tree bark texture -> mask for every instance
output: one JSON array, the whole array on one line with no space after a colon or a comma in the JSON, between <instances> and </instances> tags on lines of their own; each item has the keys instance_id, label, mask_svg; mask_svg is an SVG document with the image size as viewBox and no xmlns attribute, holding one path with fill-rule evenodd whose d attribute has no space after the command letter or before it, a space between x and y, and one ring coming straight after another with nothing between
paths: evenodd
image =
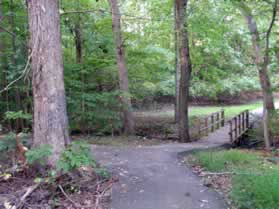
<instances>
[{"instance_id":1,"label":"tree bark texture","mask_svg":"<svg viewBox=\"0 0 279 209\"><path fill-rule=\"evenodd\" d=\"M121 31L121 18L117 0L110 0L111 11L112 15L112 27L114 35L114 38L116 46L116 53L117 61L119 76L119 83L120 91L124 94L121 98L123 109L124 130L125 134L129 135L134 133L134 117L133 117L131 101L129 91L128 73L127 72L125 60L125 53L124 49L122 36Z\"/></svg>"},{"instance_id":2,"label":"tree bark texture","mask_svg":"<svg viewBox=\"0 0 279 209\"><path fill-rule=\"evenodd\" d=\"M192 69L189 51L189 45L187 29L187 22L186 13L188 0L175 0L177 17L177 29L178 33L177 37L178 41L179 55L180 78L179 91L179 137L182 142L188 142L192 140L190 140L189 127L188 111L189 99L189 92L191 73Z\"/></svg>"},{"instance_id":3,"label":"tree bark texture","mask_svg":"<svg viewBox=\"0 0 279 209\"><path fill-rule=\"evenodd\" d=\"M61 153L64 149L66 145L70 142L68 130L68 121L66 109L66 101L64 83L64 74L61 43L60 20L58 0L28 0L28 8L29 28L31 37L30 41L32 60L31 69L32 67L32 85L34 105L33 126L33 146L38 147L39 145L48 144L52 146L53 150L53 154L49 157L48 162L51 166L54 166L58 160Z\"/></svg>"}]
</instances>

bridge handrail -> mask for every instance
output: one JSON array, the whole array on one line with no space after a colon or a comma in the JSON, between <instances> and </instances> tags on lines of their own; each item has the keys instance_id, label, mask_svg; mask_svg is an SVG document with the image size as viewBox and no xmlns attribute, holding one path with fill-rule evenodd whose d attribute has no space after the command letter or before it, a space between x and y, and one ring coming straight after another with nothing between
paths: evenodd
<instances>
[{"instance_id":1,"label":"bridge handrail","mask_svg":"<svg viewBox=\"0 0 279 209\"><path fill-rule=\"evenodd\" d=\"M246 110L242 112L228 121L228 122L230 126L230 132L229 130L230 139L231 143L232 143L236 141L245 133L246 133L249 128L249 110Z\"/></svg>"},{"instance_id":2,"label":"bridge handrail","mask_svg":"<svg viewBox=\"0 0 279 209\"><path fill-rule=\"evenodd\" d=\"M210 114L204 117L196 119L198 120L198 135L201 137L203 133L204 131L206 136L207 134L208 136L209 132L213 132L221 127L224 127L225 125L225 114L224 109L221 109L221 110Z\"/></svg>"}]
</instances>

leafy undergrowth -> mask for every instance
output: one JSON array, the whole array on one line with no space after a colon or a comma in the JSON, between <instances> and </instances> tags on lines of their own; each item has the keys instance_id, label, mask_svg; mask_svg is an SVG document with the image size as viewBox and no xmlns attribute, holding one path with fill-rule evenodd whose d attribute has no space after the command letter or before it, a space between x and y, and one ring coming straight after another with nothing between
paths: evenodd
<instances>
[{"instance_id":1,"label":"leafy undergrowth","mask_svg":"<svg viewBox=\"0 0 279 209\"><path fill-rule=\"evenodd\" d=\"M46 209L53 208L69 209L76 208L82 208L103 209L109 203L112 185L117 179L111 176L111 174L103 168L100 167L91 154L91 150L89 145L80 141L73 141L62 153L54 169L47 166L46 160L52 153L52 149L51 145L43 145L36 148L26 147L27 151L24 154L24 162L20 156L15 144L14 133L0 139L0 208L7 209L28 208L42 208Z\"/></svg>"},{"instance_id":2,"label":"leafy undergrowth","mask_svg":"<svg viewBox=\"0 0 279 209\"><path fill-rule=\"evenodd\" d=\"M278 157L273 154L259 151L241 150L213 150L211 151L200 151L186 157L186 161L191 165L195 173L203 177L204 185L215 189L223 194L231 205L239 209L279 209L279 172Z\"/></svg>"},{"instance_id":3,"label":"leafy undergrowth","mask_svg":"<svg viewBox=\"0 0 279 209\"><path fill-rule=\"evenodd\" d=\"M64 208L70 209L75 208L97 208L104 209L110 199L111 187L114 180L102 177L93 170L83 166L83 168L54 177L50 177L46 175L38 175L42 171L32 168L19 168L14 171L2 171L0 179L0 208L10 209L23 208Z\"/></svg>"}]
</instances>

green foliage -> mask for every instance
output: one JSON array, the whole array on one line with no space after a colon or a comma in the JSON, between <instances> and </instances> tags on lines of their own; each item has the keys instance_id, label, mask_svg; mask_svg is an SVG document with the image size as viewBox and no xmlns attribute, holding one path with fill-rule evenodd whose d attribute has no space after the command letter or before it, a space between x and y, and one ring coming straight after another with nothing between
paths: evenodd
<instances>
[{"instance_id":1,"label":"green foliage","mask_svg":"<svg viewBox=\"0 0 279 209\"><path fill-rule=\"evenodd\" d=\"M24 113L23 111L19 111L15 112L13 111L9 111L5 113L5 118L8 120L12 120L21 119L30 120L28 121L32 120L32 115L28 113Z\"/></svg>"},{"instance_id":2,"label":"green foliage","mask_svg":"<svg viewBox=\"0 0 279 209\"><path fill-rule=\"evenodd\" d=\"M41 145L38 147L32 148L25 153L27 160L27 161L29 164L38 163L41 165L45 165L47 161L47 159L52 153L52 146L48 144L44 144L46 145Z\"/></svg>"},{"instance_id":3,"label":"green foliage","mask_svg":"<svg viewBox=\"0 0 279 209\"><path fill-rule=\"evenodd\" d=\"M278 209L279 195L279 168L275 169L271 169L264 171L242 175L237 175L233 177L233 187L231 196L234 201L239 208L246 209Z\"/></svg>"},{"instance_id":4,"label":"green foliage","mask_svg":"<svg viewBox=\"0 0 279 209\"><path fill-rule=\"evenodd\" d=\"M62 154L61 153L60 159L57 164L57 169L66 172L74 170L83 166L90 166L95 168L97 166L96 163L95 159L92 157L89 145L84 142L79 141L75 141L70 144Z\"/></svg>"},{"instance_id":5,"label":"green foliage","mask_svg":"<svg viewBox=\"0 0 279 209\"><path fill-rule=\"evenodd\" d=\"M95 168L95 171L97 175L105 179L109 179L113 176L112 175L107 169L103 168Z\"/></svg>"},{"instance_id":6,"label":"green foliage","mask_svg":"<svg viewBox=\"0 0 279 209\"><path fill-rule=\"evenodd\" d=\"M16 134L12 132L8 133L10 134L5 135L5 137L4 138L0 140L0 152L7 152L15 150L16 146ZM25 134L21 134L20 138L21 140L21 142L24 146L29 147L29 136Z\"/></svg>"},{"instance_id":7,"label":"green foliage","mask_svg":"<svg viewBox=\"0 0 279 209\"><path fill-rule=\"evenodd\" d=\"M230 170L238 166L244 165L247 164L255 164L258 160L258 159L257 155L249 153L247 153L237 150L230 150L228 151L209 151L203 152L203 151L195 153L194 155L198 161L199 164L207 169L207 170L215 172L218 171Z\"/></svg>"},{"instance_id":8,"label":"green foliage","mask_svg":"<svg viewBox=\"0 0 279 209\"><path fill-rule=\"evenodd\" d=\"M110 133L119 130L122 126L120 111L121 111L121 103L119 99L121 94L117 91L113 92L93 93L83 93L81 101L73 95L73 97L68 99L68 107L70 111L69 117L70 119L70 125L72 130L82 130L80 131L86 130L93 131L98 134ZM82 102L85 108L82 107Z\"/></svg>"},{"instance_id":9,"label":"green foliage","mask_svg":"<svg viewBox=\"0 0 279 209\"><path fill-rule=\"evenodd\" d=\"M271 132L272 130L273 135L278 136L279 136L279 110L275 111L274 111L271 116L270 119L269 125L270 127Z\"/></svg>"},{"instance_id":10,"label":"green foliage","mask_svg":"<svg viewBox=\"0 0 279 209\"><path fill-rule=\"evenodd\" d=\"M16 145L16 141L15 140L16 135L15 133L11 133L7 135L2 139L0 141L0 152L7 152L15 149Z\"/></svg>"}]
</instances>

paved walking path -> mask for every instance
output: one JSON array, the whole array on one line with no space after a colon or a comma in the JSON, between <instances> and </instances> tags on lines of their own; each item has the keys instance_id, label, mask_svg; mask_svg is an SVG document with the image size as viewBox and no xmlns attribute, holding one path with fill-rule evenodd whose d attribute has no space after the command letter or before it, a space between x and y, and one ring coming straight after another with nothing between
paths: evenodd
<instances>
[{"instance_id":1,"label":"paved walking path","mask_svg":"<svg viewBox=\"0 0 279 209\"><path fill-rule=\"evenodd\" d=\"M227 209L225 202L215 191L203 186L200 178L194 175L191 170L181 163L178 157L178 153L195 149L203 149L220 146L229 142L228 127L226 126L197 142L186 144L168 144L153 146L131 147L122 148L116 147L97 146L93 148L94 153L101 164L110 168L115 175L119 176L120 180L115 184L113 189L111 209Z\"/></svg>"}]
</instances>

